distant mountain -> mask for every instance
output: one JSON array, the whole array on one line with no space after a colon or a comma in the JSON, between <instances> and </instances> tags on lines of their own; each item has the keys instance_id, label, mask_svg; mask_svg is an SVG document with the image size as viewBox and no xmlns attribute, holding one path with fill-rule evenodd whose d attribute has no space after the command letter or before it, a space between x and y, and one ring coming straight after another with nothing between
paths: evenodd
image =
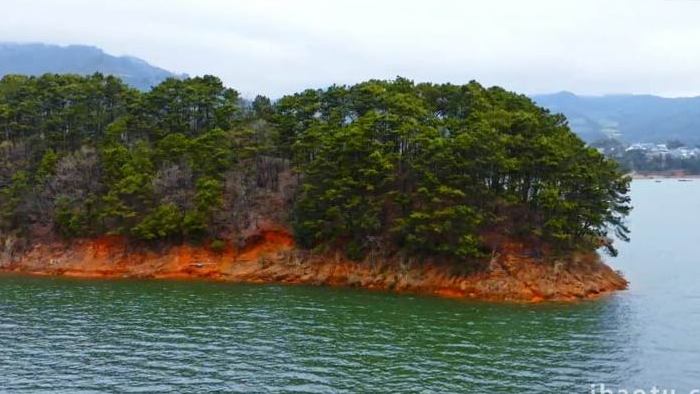
<instances>
[{"instance_id":1,"label":"distant mountain","mask_svg":"<svg viewBox=\"0 0 700 394\"><path fill-rule=\"evenodd\" d=\"M171 72L151 65L145 61L134 57L126 56L119 57L110 55L95 47L79 45L62 46L41 44L0 43L0 77L9 74L16 74L39 75L46 73L59 73L90 74L98 72L119 77L128 84L141 90L147 90L169 77L182 77Z\"/></svg>"},{"instance_id":2,"label":"distant mountain","mask_svg":"<svg viewBox=\"0 0 700 394\"><path fill-rule=\"evenodd\" d=\"M549 109L553 112L562 113L568 118L571 128L585 140L590 142L607 137L613 137L629 143L640 142L665 142L669 140L679 140L687 144L700 144L700 97L678 98L666 98L648 95L579 96L569 92L561 92L556 94L538 95L532 97L538 104Z\"/></svg>"}]
</instances>

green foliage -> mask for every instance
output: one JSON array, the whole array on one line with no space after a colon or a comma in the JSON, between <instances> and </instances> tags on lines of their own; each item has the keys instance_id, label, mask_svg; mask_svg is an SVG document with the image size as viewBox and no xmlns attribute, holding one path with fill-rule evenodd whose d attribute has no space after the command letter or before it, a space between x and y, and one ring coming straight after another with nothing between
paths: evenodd
<instances>
[{"instance_id":1,"label":"green foliage","mask_svg":"<svg viewBox=\"0 0 700 394\"><path fill-rule=\"evenodd\" d=\"M159 135L164 135L175 132L195 136L202 132L216 128L229 129L233 126L238 109L238 93L232 89L225 88L219 79L209 75L182 80L173 78L168 79L154 88L146 95L144 109L147 119L146 123L151 125L152 129Z\"/></svg>"},{"instance_id":2,"label":"green foliage","mask_svg":"<svg viewBox=\"0 0 700 394\"><path fill-rule=\"evenodd\" d=\"M347 128L341 128L319 135L317 155L320 159L311 161L305 168L305 181L296 209L295 229L303 245L311 246L322 241L341 238L348 238L357 244L359 249L364 249L368 237L379 235L383 228L382 208L391 180L393 165L388 157L383 144L373 139L376 116L368 115L367 118Z\"/></svg>"},{"instance_id":3,"label":"green foliage","mask_svg":"<svg viewBox=\"0 0 700 394\"><path fill-rule=\"evenodd\" d=\"M156 146L156 155L159 160L165 162L167 161L176 162L181 159L187 157L193 144L190 138L180 133L172 133L159 140Z\"/></svg>"},{"instance_id":4,"label":"green foliage","mask_svg":"<svg viewBox=\"0 0 700 394\"><path fill-rule=\"evenodd\" d=\"M9 186L0 190L0 230L8 230L15 229L24 230L26 225L22 219L24 211L23 206L26 202L26 197L30 190L30 176L28 172L24 171L18 171L13 175Z\"/></svg>"},{"instance_id":5,"label":"green foliage","mask_svg":"<svg viewBox=\"0 0 700 394\"><path fill-rule=\"evenodd\" d=\"M267 120L271 119L274 114L274 108L269 98L259 95L255 97L252 103L252 109L254 118Z\"/></svg>"},{"instance_id":6,"label":"green foliage","mask_svg":"<svg viewBox=\"0 0 700 394\"><path fill-rule=\"evenodd\" d=\"M207 215L220 206L221 204L222 183L216 179L203 177L203 178L198 179L196 186L196 193L194 199L194 204L198 212L200 212Z\"/></svg>"},{"instance_id":7,"label":"green foliage","mask_svg":"<svg viewBox=\"0 0 700 394\"><path fill-rule=\"evenodd\" d=\"M493 234L565 251L581 248L590 250L604 245L615 254L610 238L629 239L624 220L629 211L629 183L615 163L587 146L570 131L563 116L549 114L526 97L497 88L485 88L474 81L464 85L418 83L400 77L393 81L372 80L352 86L333 86L324 90L308 90L273 102L259 95L245 111L239 108L238 93L211 76L186 79L169 79L145 94L126 87L119 80L97 74L89 77L52 75L39 77L5 76L0 82L0 231L21 230L50 218L57 232L70 237L117 233L141 240L198 241L212 239L212 250L226 247L220 239L239 229L260 212L291 208L291 223L299 244L305 247L339 247L355 260L375 251L410 253L466 261L499 246L487 241ZM286 188L297 186L295 195L282 189L280 171L290 163L294 171L284 178ZM273 199L254 201L263 192L276 193ZM283 201L290 206L266 207L267 201Z\"/></svg>"},{"instance_id":8,"label":"green foliage","mask_svg":"<svg viewBox=\"0 0 700 394\"><path fill-rule=\"evenodd\" d=\"M234 161L235 156L232 147L232 142L228 135L222 130L217 128L209 131L196 138L192 141L191 154L192 167L200 174L211 177L215 177L219 174L223 173L226 169L230 168Z\"/></svg>"},{"instance_id":9,"label":"green foliage","mask_svg":"<svg viewBox=\"0 0 700 394\"><path fill-rule=\"evenodd\" d=\"M151 184L154 168L152 160L152 151L145 142L139 142L132 150L120 145L109 145L102 151L105 162L105 182L108 187L107 193L102 198L102 209L100 214L102 219L108 226L112 233L129 234L129 229L141 222L140 218L152 199L152 188Z\"/></svg>"},{"instance_id":10,"label":"green foliage","mask_svg":"<svg viewBox=\"0 0 700 394\"><path fill-rule=\"evenodd\" d=\"M61 196L56 199L54 211L54 225L57 232L66 238L82 236L93 235L97 235L98 217L98 213L95 206L96 201L94 197L88 197L85 202L79 203L71 200L65 196Z\"/></svg>"},{"instance_id":11,"label":"green foliage","mask_svg":"<svg viewBox=\"0 0 700 394\"><path fill-rule=\"evenodd\" d=\"M218 239L214 239L210 244L209 246L212 251L219 253L225 251L226 247L226 243L224 240Z\"/></svg>"},{"instance_id":12,"label":"green foliage","mask_svg":"<svg viewBox=\"0 0 700 394\"><path fill-rule=\"evenodd\" d=\"M4 139L16 142L39 137L38 144L47 147L64 150L75 150L86 142L93 143L103 138L107 126L120 116L126 113L139 93L123 84L118 79L97 74L87 77L68 75L47 74L40 77L28 77L11 75L3 77L0 83L0 130L4 130Z\"/></svg>"},{"instance_id":13,"label":"green foliage","mask_svg":"<svg viewBox=\"0 0 700 394\"><path fill-rule=\"evenodd\" d=\"M35 177L37 182L41 183L48 179L55 172L55 168L59 158L57 154L51 149L48 149L44 154L40 162L36 171Z\"/></svg>"},{"instance_id":14,"label":"green foliage","mask_svg":"<svg viewBox=\"0 0 700 394\"><path fill-rule=\"evenodd\" d=\"M145 240L165 239L180 234L182 219L182 215L178 208L173 204L165 204L157 207L143 218L140 223L133 227L131 231L133 235L140 239Z\"/></svg>"},{"instance_id":15,"label":"green foliage","mask_svg":"<svg viewBox=\"0 0 700 394\"><path fill-rule=\"evenodd\" d=\"M187 238L195 241L199 241L206 235L207 229L207 218L205 214L199 211L195 210L186 212L183 218L182 227L182 231L183 235Z\"/></svg>"},{"instance_id":16,"label":"green foliage","mask_svg":"<svg viewBox=\"0 0 700 394\"><path fill-rule=\"evenodd\" d=\"M546 243L560 250L579 248L590 249L604 243L615 253L608 239L609 232L626 241L628 232L623 220L629 211L629 184L615 164L585 145L569 130L562 116L549 114L526 97L513 94L499 88L485 89L473 81L465 86L419 84L400 78L393 82L371 81L349 87L332 87L325 91L310 91L280 100L277 123L282 137L294 140L293 157L304 175L301 192L295 204L294 226L299 242L309 247L327 243L345 245L349 255L362 256L376 239L391 234L396 247L419 253L462 259L479 256L487 246L482 236L492 233L527 239L534 245Z\"/></svg>"}]
</instances>

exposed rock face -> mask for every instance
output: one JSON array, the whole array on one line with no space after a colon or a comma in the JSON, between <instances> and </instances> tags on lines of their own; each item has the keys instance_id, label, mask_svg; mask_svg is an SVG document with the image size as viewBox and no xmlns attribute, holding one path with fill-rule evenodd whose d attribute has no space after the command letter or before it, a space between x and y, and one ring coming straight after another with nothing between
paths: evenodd
<instances>
[{"instance_id":1,"label":"exposed rock face","mask_svg":"<svg viewBox=\"0 0 700 394\"><path fill-rule=\"evenodd\" d=\"M314 255L295 249L293 239L287 232L280 230L266 230L251 238L246 246L237 250L230 246L220 252L190 245L174 246L158 251L132 248L122 237L110 237L76 241L70 244L60 243L38 244L21 255L0 257L0 270L43 275L59 275L90 278L129 278L186 279L203 278L234 282L277 283L346 286L463 298L527 302L574 300L596 297L627 288L627 281L600 260L596 253L574 255L568 262L545 263L518 254L517 249L493 257L485 269L477 272L460 272L454 265L431 263L403 263L393 259L377 259L373 261L351 262L338 255Z\"/></svg>"}]
</instances>

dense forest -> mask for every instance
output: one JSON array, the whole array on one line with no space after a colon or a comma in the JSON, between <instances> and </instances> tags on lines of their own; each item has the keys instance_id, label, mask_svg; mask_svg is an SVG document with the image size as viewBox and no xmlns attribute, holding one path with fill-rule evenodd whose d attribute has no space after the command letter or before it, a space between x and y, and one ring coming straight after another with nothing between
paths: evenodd
<instances>
[{"instance_id":1,"label":"dense forest","mask_svg":"<svg viewBox=\"0 0 700 394\"><path fill-rule=\"evenodd\" d=\"M416 83L399 77L392 81L373 80L350 86L332 86L324 90L308 90L273 101L261 96L248 102L214 76L167 80L146 93L135 90L113 77L46 74L40 77L6 76L0 82L0 239L12 237L30 242L38 237L57 236L69 238L119 234L143 244L193 242L220 248L261 219L281 223L292 229L300 247L318 250L342 249L350 258L360 258L375 250L431 256L465 261L489 254L505 239L523 241L538 250L567 251L605 246L615 254L611 238L628 239L624 220L629 211L629 181L614 162L589 147L570 131L565 118L536 106L529 98L495 87L486 89L474 81L464 85Z\"/></svg>"}]
</instances>

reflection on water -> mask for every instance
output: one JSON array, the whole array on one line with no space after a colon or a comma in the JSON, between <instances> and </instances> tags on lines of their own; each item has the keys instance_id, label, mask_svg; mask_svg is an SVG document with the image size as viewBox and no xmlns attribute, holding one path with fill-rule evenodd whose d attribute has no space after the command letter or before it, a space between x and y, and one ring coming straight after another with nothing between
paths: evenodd
<instances>
[{"instance_id":1,"label":"reflection on water","mask_svg":"<svg viewBox=\"0 0 700 394\"><path fill-rule=\"evenodd\" d=\"M664 240L675 215L657 216L657 208L682 210L682 203L659 205L656 200L674 192L652 183L634 186L635 210L632 223L635 238L615 263L634 282L631 290L600 301L575 304L523 305L489 304L338 289L146 281L92 281L4 276L0 280L0 390L174 391L179 392L223 391L378 392L434 391L443 392L590 392L591 383L604 383L611 387L649 387L653 384L684 389L700 381L699 310L700 290L682 286L698 278L698 266L687 253L700 244L680 245L692 236L683 236L666 250L648 239ZM697 191L699 184L687 183L682 186ZM692 222L686 212L682 226Z\"/></svg>"}]
</instances>

